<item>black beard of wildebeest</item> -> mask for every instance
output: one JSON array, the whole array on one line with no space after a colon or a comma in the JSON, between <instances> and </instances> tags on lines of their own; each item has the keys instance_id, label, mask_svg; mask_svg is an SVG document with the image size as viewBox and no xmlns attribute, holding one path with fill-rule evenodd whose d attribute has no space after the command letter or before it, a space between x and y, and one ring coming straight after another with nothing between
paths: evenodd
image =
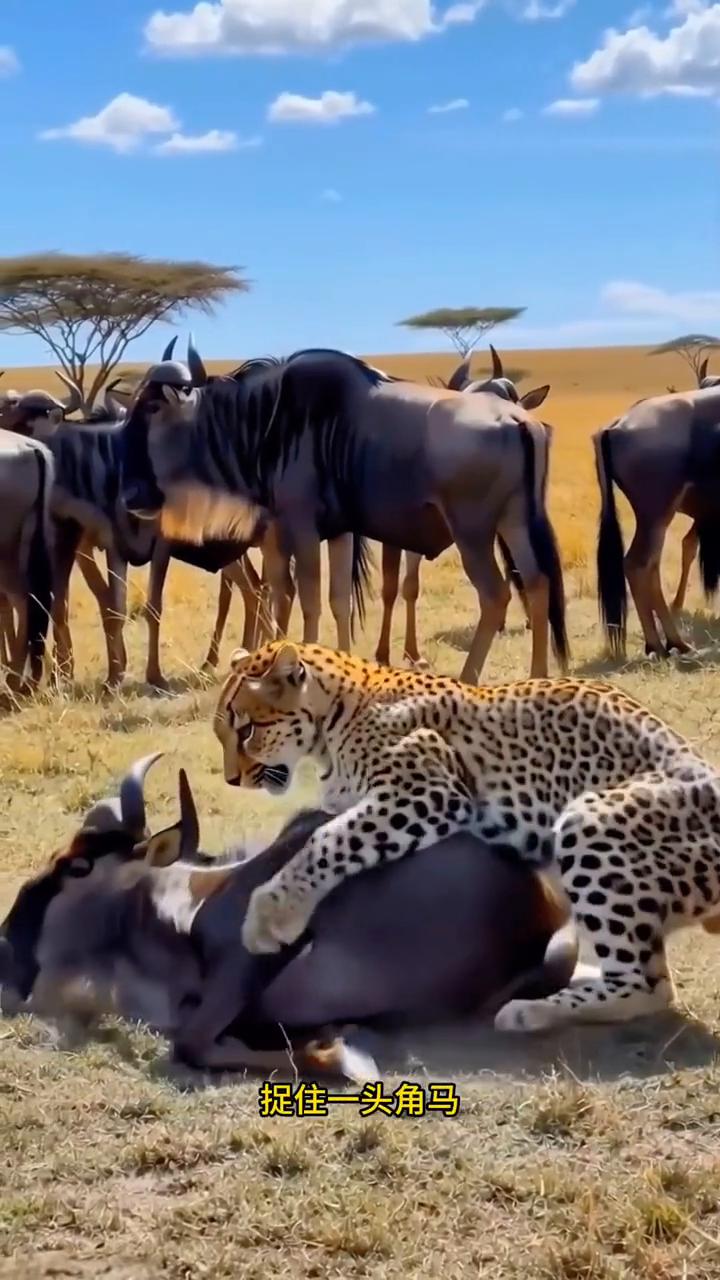
<instances>
[{"instance_id":1,"label":"black beard of wildebeest","mask_svg":"<svg viewBox=\"0 0 720 1280\"><path fill-rule=\"evenodd\" d=\"M207 378L201 359L191 347L189 365L167 364L150 369L122 429L122 496L130 512L155 520L162 510L164 532L197 540L242 528L249 538L263 514L283 525L295 557L300 599L308 592L320 542L352 533L357 541L353 577L355 588L361 576L365 538L433 559L456 542L467 573L478 592L482 614L461 678L475 682L505 613L509 591L494 558L494 540L500 536L525 587L533 633L532 675L547 675L548 625L557 659L565 670L568 658L562 573L555 537L545 508L550 432L522 407L488 390L469 397L391 378L355 357L333 350L303 350L282 361L251 360L230 377Z\"/></svg>"}]
</instances>

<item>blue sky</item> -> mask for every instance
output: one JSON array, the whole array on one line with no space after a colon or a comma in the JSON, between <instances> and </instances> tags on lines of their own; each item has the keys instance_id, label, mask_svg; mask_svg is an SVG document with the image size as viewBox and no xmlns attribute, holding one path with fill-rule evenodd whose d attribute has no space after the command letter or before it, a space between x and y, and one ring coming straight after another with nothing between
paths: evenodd
<instances>
[{"instance_id":1,"label":"blue sky","mask_svg":"<svg viewBox=\"0 0 720 1280\"><path fill-rule=\"evenodd\" d=\"M0 11L0 143L3 161L2 252L120 250L241 265L253 282L252 291L215 316L191 321L205 355L232 358L322 344L368 353L441 347L395 326L410 313L441 305L518 305L528 310L503 333L502 345L535 347L657 341L691 329L720 331L718 156L720 145L720 2L669 0L633 9L633 0L485 0L481 3L420 0L171 0L164 13L147 0L100 5L94 0L5 0ZM2 336L0 365L42 361L43 350L34 340ZM138 343L130 355L152 359L166 329Z\"/></svg>"}]
</instances>

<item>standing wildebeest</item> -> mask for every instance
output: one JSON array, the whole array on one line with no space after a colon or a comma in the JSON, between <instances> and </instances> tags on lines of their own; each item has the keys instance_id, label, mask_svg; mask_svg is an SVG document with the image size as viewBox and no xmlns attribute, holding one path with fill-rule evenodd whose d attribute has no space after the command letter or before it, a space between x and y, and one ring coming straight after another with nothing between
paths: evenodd
<instances>
[{"instance_id":1,"label":"standing wildebeest","mask_svg":"<svg viewBox=\"0 0 720 1280\"><path fill-rule=\"evenodd\" d=\"M0 616L3 656L9 672L9 686L16 692L22 687L28 657L32 684L37 684L42 678L45 644L52 606L53 545L49 509L50 494L53 481L53 460L48 450L40 443L21 439L9 432L0 429ZM18 617L15 625L13 609Z\"/></svg>"},{"instance_id":2,"label":"standing wildebeest","mask_svg":"<svg viewBox=\"0 0 720 1280\"><path fill-rule=\"evenodd\" d=\"M548 625L558 661L566 669L568 656L562 569L546 507L549 434L524 408L489 392L467 395L395 380L350 355L332 350L302 351L276 364L250 362L242 377L208 379L199 356L192 350L189 368L167 362L148 371L123 427L123 495L129 510L154 521L161 512L164 534L201 542L208 534L249 539L268 516L281 531L295 562L307 643L316 641L320 611L319 588L320 543L351 533L434 559L455 542L480 601L481 615L461 677L476 682L506 610L510 592L494 560L494 539L502 535L525 588L532 625L532 676L548 674ZM351 583L345 582L346 614L350 615Z\"/></svg>"},{"instance_id":3,"label":"standing wildebeest","mask_svg":"<svg viewBox=\"0 0 720 1280\"><path fill-rule=\"evenodd\" d=\"M23 886L0 929L0 979L4 1012L16 1012L24 1001L51 1015L71 1011L78 978L90 978L101 992L116 987L115 1001L126 1014L156 1018L184 1060L206 1067L278 1066L277 1053L287 1042L277 1023L300 1045L330 1023L419 1023L494 1011L510 992L550 992L571 979L579 954L567 904L542 875L486 848L473 835L456 835L410 859L347 882L316 911L311 936L278 956L257 958L244 951L239 930L252 891L282 868L329 815L315 811L299 813L269 846L251 856L241 847L216 860L199 852L199 825L188 781L181 773L181 818L176 825L148 838L142 786L155 755L138 762L122 784L121 797L95 806L67 850L55 857L47 868ZM184 1039L184 1022L199 998L209 997L221 1034L202 1044ZM257 1046L249 1055L246 1040Z\"/></svg>"},{"instance_id":4,"label":"standing wildebeest","mask_svg":"<svg viewBox=\"0 0 720 1280\"><path fill-rule=\"evenodd\" d=\"M677 590L672 604L673 612L679 613L684 607L690 572L699 548L698 524L694 521L683 538L681 550L681 572ZM698 374L698 387L703 390L720 386L720 376L708 375L709 357L702 362Z\"/></svg>"},{"instance_id":5,"label":"standing wildebeest","mask_svg":"<svg viewBox=\"0 0 720 1280\"><path fill-rule=\"evenodd\" d=\"M57 670L66 678L73 678L72 642L68 620L68 594L71 569L76 561L99 607L107 647L108 661L107 687L117 687L123 681L128 663L123 635L127 608L127 566L151 565L146 615L149 637L146 678L154 687L167 687L160 668L159 637L163 587L171 557L221 574L217 619L204 667L214 669L234 583L239 586L245 602L245 633L249 648L269 634L259 617L260 581L251 563L236 543L226 542L203 546L167 542L156 527L130 516L119 497L119 432L124 411L109 388L105 408L97 409L83 422L66 421L66 417L80 406L80 391L61 375L71 390L70 400L63 402L43 391L28 392L10 403L0 415L0 422L14 432L44 441L55 461L51 503L55 533L54 626ZM107 582L95 562L93 548L104 550L107 562Z\"/></svg>"},{"instance_id":6,"label":"standing wildebeest","mask_svg":"<svg viewBox=\"0 0 720 1280\"><path fill-rule=\"evenodd\" d=\"M491 392L530 411L538 408L547 397L549 386L538 388L521 395L512 381L505 377L502 361L491 343L490 348L493 365L492 376L484 381L472 380L471 375L472 355L460 364L445 384L440 382L444 389L466 393ZM382 590L383 612L380 635L376 651L376 660L388 666L390 659L390 642L393 612L399 589L399 575L402 552L395 546L384 545L382 551ZM423 662L419 650L417 635L417 605L422 555L414 552L405 552L406 570L401 592L406 606L405 641L403 651L405 660L416 666ZM517 589L525 608L528 630L531 624L523 588L508 548L502 538L498 536L498 543L506 568L506 582ZM498 631L505 631L504 617Z\"/></svg>"},{"instance_id":7,"label":"standing wildebeest","mask_svg":"<svg viewBox=\"0 0 720 1280\"><path fill-rule=\"evenodd\" d=\"M618 420L593 436L601 501L597 562L601 614L612 652L618 656L625 654L627 602L626 575L644 632L646 653L687 652L690 647L683 639L661 589L660 562L667 529L676 512L691 516L698 539L703 585L708 596L715 593L720 577L720 386L663 395L637 402ZM626 557L613 492L616 483L631 505L637 523L634 536ZM664 633L667 645L661 640L658 621Z\"/></svg>"}]
</instances>

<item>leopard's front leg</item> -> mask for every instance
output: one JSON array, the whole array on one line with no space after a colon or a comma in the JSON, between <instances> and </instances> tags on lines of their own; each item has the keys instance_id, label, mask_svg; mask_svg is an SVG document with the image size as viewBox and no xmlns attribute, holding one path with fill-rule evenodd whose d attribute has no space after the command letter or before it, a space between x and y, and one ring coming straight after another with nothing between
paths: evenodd
<instances>
[{"instance_id":1,"label":"leopard's front leg","mask_svg":"<svg viewBox=\"0 0 720 1280\"><path fill-rule=\"evenodd\" d=\"M316 830L304 846L277 875L255 890L249 902L241 937L246 950L256 954L278 951L282 945L291 944L302 934L317 904L347 877L436 843L473 823L478 804L461 774L454 754L438 732L418 728L388 749L381 764L368 775L367 794L360 802Z\"/></svg>"}]
</instances>

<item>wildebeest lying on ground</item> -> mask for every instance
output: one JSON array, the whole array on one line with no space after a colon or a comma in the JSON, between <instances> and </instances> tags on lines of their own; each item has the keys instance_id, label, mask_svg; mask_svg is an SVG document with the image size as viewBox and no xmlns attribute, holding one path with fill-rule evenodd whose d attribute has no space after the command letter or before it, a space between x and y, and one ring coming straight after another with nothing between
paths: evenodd
<instances>
[{"instance_id":1,"label":"wildebeest lying on ground","mask_svg":"<svg viewBox=\"0 0 720 1280\"><path fill-rule=\"evenodd\" d=\"M252 957L241 945L241 926L251 892L287 863L328 815L315 811L300 812L260 853L235 848L218 860L199 852L199 824L188 782L181 773L181 817L175 826L148 837L142 787L155 755L139 762L123 781L120 797L93 808L69 847L21 889L1 928L0 967L3 1011L16 1012L21 1006L60 1018L77 1012L77 980L89 979L95 993L91 1002L149 1022L169 1037L179 1058L198 1068L273 1069L285 1061L288 1039L297 1059L307 1049L310 1068L352 1071L340 1051L324 1057L308 1047L331 1028L350 1023L378 1026L419 1023L493 1012L516 991L531 998L562 988L576 968L577 948L567 905L543 877L462 834L443 841L442 858L434 848L344 883L317 911L308 934L277 956ZM200 1022L192 1025L201 994Z\"/></svg>"}]
</instances>

